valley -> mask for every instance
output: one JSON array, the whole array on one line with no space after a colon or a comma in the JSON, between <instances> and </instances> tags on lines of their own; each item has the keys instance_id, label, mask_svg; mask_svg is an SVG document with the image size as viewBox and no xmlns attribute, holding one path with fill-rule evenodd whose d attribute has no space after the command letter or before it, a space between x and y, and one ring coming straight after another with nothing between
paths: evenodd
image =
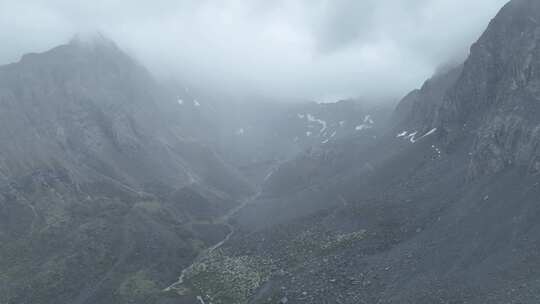
<instances>
[{"instance_id":1,"label":"valley","mask_svg":"<svg viewBox=\"0 0 540 304\"><path fill-rule=\"evenodd\" d=\"M0 67L0 304L100 304L123 303L166 304L275 304L318 303L359 304L538 303L540 299L540 27L540 2L533 0L511 0L494 17L463 61L440 69L420 87L399 100L357 98L325 103L310 101L266 99L256 94L242 96L220 94L177 81L162 81L111 40L100 35L89 40L77 38L47 51L24 55L20 61Z\"/></svg>"}]
</instances>

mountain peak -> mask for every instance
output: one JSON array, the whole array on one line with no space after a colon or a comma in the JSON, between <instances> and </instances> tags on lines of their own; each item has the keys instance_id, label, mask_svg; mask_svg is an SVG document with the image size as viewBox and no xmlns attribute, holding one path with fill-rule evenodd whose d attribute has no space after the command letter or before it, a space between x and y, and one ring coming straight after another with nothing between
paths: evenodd
<instances>
[{"instance_id":1,"label":"mountain peak","mask_svg":"<svg viewBox=\"0 0 540 304\"><path fill-rule=\"evenodd\" d=\"M540 170L540 152L536 148L540 143L540 7L540 0L513 0L503 7L478 40L472 45L469 56L463 65L440 74L427 81L421 89L414 91L402 100L396 111L399 132L403 130L413 130L424 131L437 128L449 146L466 139L475 144L470 150L471 164L471 176L497 172L512 164L519 164L531 168L536 171Z\"/></svg>"},{"instance_id":2,"label":"mountain peak","mask_svg":"<svg viewBox=\"0 0 540 304\"><path fill-rule=\"evenodd\" d=\"M536 168L540 168L538 161L538 151L535 147L540 143L540 136L538 132L540 108L540 2L531 0L514 0L507 4L491 22L486 30L477 42L472 45L470 55L464 65L463 71L453 86L449 89L435 115L435 125L445 132L449 144L464 136L473 135L475 143L471 153L471 167L473 175L498 172L510 165L517 164Z\"/></svg>"},{"instance_id":3,"label":"mountain peak","mask_svg":"<svg viewBox=\"0 0 540 304\"><path fill-rule=\"evenodd\" d=\"M100 32L90 32L88 33L79 33L73 36L69 43L71 45L81 47L103 48L107 48L119 50L117 44L111 39Z\"/></svg>"},{"instance_id":4,"label":"mountain peak","mask_svg":"<svg viewBox=\"0 0 540 304\"><path fill-rule=\"evenodd\" d=\"M507 4L491 22L487 29L477 42L471 48L470 55L465 64L463 73L458 81L457 86L462 89L455 90L449 95L440 111L441 122L446 124L454 122L459 124L464 123L479 116L477 114L494 106L499 106L510 101L503 96L507 93L512 94L520 90L529 90L533 75L534 63L540 60L537 44L537 33L540 27L540 2L528 0L515 0Z\"/></svg>"},{"instance_id":5,"label":"mountain peak","mask_svg":"<svg viewBox=\"0 0 540 304\"><path fill-rule=\"evenodd\" d=\"M95 66L95 62L101 62L115 66L122 64L125 66L133 66L137 64L131 57L118 47L114 41L99 33L94 33L90 34L77 34L67 43L53 48L47 51L38 53L28 53L22 56L20 63L24 65L34 66L34 64L52 66L66 66L70 65L75 66L85 63L91 66Z\"/></svg>"}]
</instances>

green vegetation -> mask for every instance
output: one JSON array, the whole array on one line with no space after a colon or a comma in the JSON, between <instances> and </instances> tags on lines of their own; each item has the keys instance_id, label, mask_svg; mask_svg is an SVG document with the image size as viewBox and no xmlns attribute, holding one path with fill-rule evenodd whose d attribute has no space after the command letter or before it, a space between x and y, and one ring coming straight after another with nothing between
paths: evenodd
<instances>
[{"instance_id":1,"label":"green vegetation","mask_svg":"<svg viewBox=\"0 0 540 304\"><path fill-rule=\"evenodd\" d=\"M156 283L150 280L144 271L139 271L127 277L124 281L120 286L118 290L118 294L123 297L128 298L139 298L144 296L148 296L160 293L160 290Z\"/></svg>"},{"instance_id":2,"label":"green vegetation","mask_svg":"<svg viewBox=\"0 0 540 304\"><path fill-rule=\"evenodd\" d=\"M267 251L268 254L261 253L246 255L235 255L226 249L220 249L211 253L192 267L185 277L184 292L188 289L191 294L197 296L202 296L207 303L224 304L244 304L273 276L280 276L284 275L293 269L309 267L310 261L331 255L337 251L344 249L365 238L367 231L363 230L339 234L327 231L307 230L297 236L274 245L274 250ZM281 294L276 292L271 298L279 300Z\"/></svg>"},{"instance_id":3,"label":"green vegetation","mask_svg":"<svg viewBox=\"0 0 540 304\"><path fill-rule=\"evenodd\" d=\"M196 294L203 295L207 299L217 304L224 303L235 303L240 304L247 303L250 295L269 279L272 272L273 261L254 256L244 256L234 257L228 256L219 249L212 253L204 260L194 265L192 272L187 275L187 282Z\"/></svg>"}]
</instances>

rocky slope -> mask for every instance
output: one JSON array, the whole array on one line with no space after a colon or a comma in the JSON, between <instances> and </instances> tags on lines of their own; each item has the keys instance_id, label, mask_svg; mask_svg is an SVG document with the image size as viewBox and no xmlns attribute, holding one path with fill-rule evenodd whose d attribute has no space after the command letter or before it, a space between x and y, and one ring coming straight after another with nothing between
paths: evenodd
<instances>
[{"instance_id":1,"label":"rocky slope","mask_svg":"<svg viewBox=\"0 0 540 304\"><path fill-rule=\"evenodd\" d=\"M471 151L471 174L476 176L484 174L495 173L515 165L527 166L531 171L536 172L540 166L538 162L539 124L539 93L538 76L540 57L539 46L540 2L527 0L516 0L506 5L492 22L480 39L472 46L470 56L465 63L463 72L437 112L433 124L443 130L449 141L474 133L474 146Z\"/></svg>"},{"instance_id":2,"label":"rocky slope","mask_svg":"<svg viewBox=\"0 0 540 304\"><path fill-rule=\"evenodd\" d=\"M493 19L463 65L438 74L403 99L386 125L384 112L347 101L331 105L307 104L288 106L260 104L252 107L222 109L185 89L182 94L160 89L146 72L108 41L90 44L75 42L43 54L27 56L19 63L0 68L0 137L3 147L0 157L0 303L363 303L538 303L540 291L539 158L538 72L540 4L534 0L513 0ZM255 191L243 177L264 185L254 200L240 209L234 207ZM174 290L164 290L182 274L182 280Z\"/></svg>"},{"instance_id":3,"label":"rocky slope","mask_svg":"<svg viewBox=\"0 0 540 304\"><path fill-rule=\"evenodd\" d=\"M178 110L176 100L159 87L147 72L108 40L98 38L92 41L75 40L45 53L25 55L20 62L0 67L0 180L0 303L83 303L156 302L161 295L161 289L176 278L180 269L192 260L200 249L211 245L228 233L228 227L213 224L210 220L225 213L254 190L234 168L223 161L212 148L198 141L175 121Z\"/></svg>"},{"instance_id":4,"label":"rocky slope","mask_svg":"<svg viewBox=\"0 0 540 304\"><path fill-rule=\"evenodd\" d=\"M531 0L514 0L504 7L472 49L464 66L436 76L403 100L395 114L396 123L390 126L387 134L367 145L357 145L351 140L307 154L285 164L270 178L259 201L242 211L235 220L242 231L219 251L200 261L186 280L186 286L209 303L514 303L538 303L540 290L538 219L539 210L540 178L536 171L538 119L536 89L537 34L540 30L540 4Z\"/></svg>"},{"instance_id":5,"label":"rocky slope","mask_svg":"<svg viewBox=\"0 0 540 304\"><path fill-rule=\"evenodd\" d=\"M271 169L281 162L306 149L327 145L361 134L368 138L383 124L387 110L378 108L366 108L358 102L346 101L334 104L303 103L294 105L269 103L229 104L207 98L185 88L178 90L163 87L143 68L105 37L89 40L77 39L44 53L25 55L20 62L0 67L0 141L3 147L0 152L0 290L0 303L194 303L196 298L165 290L198 255L229 237L233 228L224 217L233 212L254 193L256 186L271 177Z\"/></svg>"},{"instance_id":6,"label":"rocky slope","mask_svg":"<svg viewBox=\"0 0 540 304\"><path fill-rule=\"evenodd\" d=\"M405 132L409 133L418 132L422 133L431 130L433 119L437 111L441 106L448 90L453 86L461 75L463 68L460 64L460 66L448 68L447 70L440 71L430 79L426 81L421 88L413 91L403 98L395 109L392 121L395 132Z\"/></svg>"},{"instance_id":7,"label":"rocky slope","mask_svg":"<svg viewBox=\"0 0 540 304\"><path fill-rule=\"evenodd\" d=\"M180 107L184 111L179 115L183 130L193 130L191 134L197 134L201 139L209 141L224 158L252 180L262 183L268 177L267 172L281 163L290 159L307 150L327 145L330 146L345 139L361 136L366 132L373 135L373 131L384 127L393 109L385 103L379 105L375 102L368 102L360 100L345 100L334 103L322 103L295 101L278 101L261 98L254 100L239 100L226 96L207 94L198 90L185 88L178 92Z\"/></svg>"}]
</instances>

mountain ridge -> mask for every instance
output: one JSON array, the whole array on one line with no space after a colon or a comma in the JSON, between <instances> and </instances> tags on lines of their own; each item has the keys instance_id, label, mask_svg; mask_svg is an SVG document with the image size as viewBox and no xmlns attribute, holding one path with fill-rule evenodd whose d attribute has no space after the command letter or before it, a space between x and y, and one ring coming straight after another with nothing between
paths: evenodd
<instances>
[{"instance_id":1,"label":"mountain ridge","mask_svg":"<svg viewBox=\"0 0 540 304\"><path fill-rule=\"evenodd\" d=\"M272 177L265 187L260 200L239 213L237 220L242 231L220 250L202 262L205 266L185 277L185 286L208 301L228 303L474 303L537 303L538 297L538 223L535 219L539 209L537 202L540 191L538 176L530 166L535 158L537 115L534 93L538 77L535 68L528 70L529 80L515 87L511 80L520 73L530 51L531 68L535 67L537 26L527 16L540 16L538 1L514 0L504 7L471 50L471 55L462 67L431 79L420 89L405 98L396 111L386 133L369 145L357 145L351 140L323 148L316 153L303 155L278 170L291 167L295 175L280 187L273 186ZM291 174L275 175L278 183ZM245 282L237 285L228 282Z\"/></svg>"},{"instance_id":2,"label":"mountain ridge","mask_svg":"<svg viewBox=\"0 0 540 304\"><path fill-rule=\"evenodd\" d=\"M540 292L540 241L539 236L540 158L540 62L538 46L540 39L540 1L512 0L499 12L473 47L466 63L437 74L403 99L392 114L349 101L330 105L303 104L294 106L217 109L214 103L182 88L174 93L161 89L145 70L107 41L104 46L74 42L41 55L25 55L20 63L0 67L0 107L0 140L6 147L0 153L0 264L0 302L33 303L226 303L243 304L274 303L417 303L537 303ZM237 111L250 118L218 121L219 116ZM241 201L255 192L259 194L248 204ZM260 146L251 147L255 139L264 140ZM263 124L257 115L266 116Z\"/></svg>"}]
</instances>

